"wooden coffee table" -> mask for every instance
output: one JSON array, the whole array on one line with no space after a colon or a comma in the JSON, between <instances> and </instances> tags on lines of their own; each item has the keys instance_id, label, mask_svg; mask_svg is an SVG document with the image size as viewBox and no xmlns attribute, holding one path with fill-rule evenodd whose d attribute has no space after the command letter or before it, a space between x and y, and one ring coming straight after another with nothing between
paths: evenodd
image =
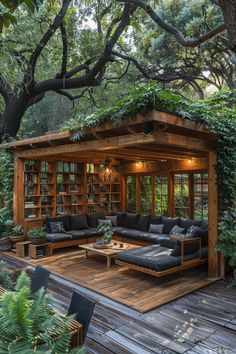
<instances>
[{"instance_id":1,"label":"wooden coffee table","mask_svg":"<svg viewBox=\"0 0 236 354\"><path fill-rule=\"evenodd\" d=\"M100 249L95 248L93 247L94 243L87 244L83 245L79 245L79 248L84 249L85 253L85 254L84 258L87 259L89 255L89 253L98 254L107 258L107 265L108 269L111 265L111 262L112 258L115 258L116 254L126 250L141 247L136 245L122 242L123 246L123 248L120 248L119 246L120 242L117 242L117 246L113 246L112 248Z\"/></svg>"}]
</instances>

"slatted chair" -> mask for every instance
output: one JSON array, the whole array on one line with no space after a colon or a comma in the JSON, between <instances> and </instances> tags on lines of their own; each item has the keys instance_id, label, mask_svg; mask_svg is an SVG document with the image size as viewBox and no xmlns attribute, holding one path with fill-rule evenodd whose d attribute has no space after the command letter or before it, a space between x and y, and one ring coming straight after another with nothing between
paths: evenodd
<instances>
[{"instance_id":1,"label":"slatted chair","mask_svg":"<svg viewBox=\"0 0 236 354\"><path fill-rule=\"evenodd\" d=\"M86 337L90 322L93 312L95 304L95 302L94 302L80 294L74 291L72 295L72 296L68 312L68 315L75 315L75 319L83 326L83 329L82 340L84 344Z\"/></svg>"},{"instance_id":2,"label":"slatted chair","mask_svg":"<svg viewBox=\"0 0 236 354\"><path fill-rule=\"evenodd\" d=\"M44 288L46 291L47 287L49 278L51 273L46 269L40 266L36 266L35 271L32 277L31 286L31 294L33 294L39 290L39 289Z\"/></svg>"}]
</instances>

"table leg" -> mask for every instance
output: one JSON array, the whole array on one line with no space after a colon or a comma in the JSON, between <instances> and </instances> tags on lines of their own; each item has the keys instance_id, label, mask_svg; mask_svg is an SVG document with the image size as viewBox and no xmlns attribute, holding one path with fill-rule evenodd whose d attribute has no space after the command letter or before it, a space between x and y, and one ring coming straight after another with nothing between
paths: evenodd
<instances>
[{"instance_id":1,"label":"table leg","mask_svg":"<svg viewBox=\"0 0 236 354\"><path fill-rule=\"evenodd\" d=\"M88 259L88 250L85 249L84 259Z\"/></svg>"},{"instance_id":2,"label":"table leg","mask_svg":"<svg viewBox=\"0 0 236 354\"><path fill-rule=\"evenodd\" d=\"M111 267L111 257L109 256L107 256L107 268Z\"/></svg>"}]
</instances>

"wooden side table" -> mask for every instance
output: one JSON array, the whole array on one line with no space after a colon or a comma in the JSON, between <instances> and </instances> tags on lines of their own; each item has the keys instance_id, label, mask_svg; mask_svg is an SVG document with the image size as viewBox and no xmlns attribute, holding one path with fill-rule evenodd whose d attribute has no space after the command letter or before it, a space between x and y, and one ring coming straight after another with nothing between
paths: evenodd
<instances>
[{"instance_id":1,"label":"wooden side table","mask_svg":"<svg viewBox=\"0 0 236 354\"><path fill-rule=\"evenodd\" d=\"M185 252L184 254L185 246L185 245L192 244L196 243L198 246L198 251L199 253L197 259L201 260L201 237L193 237L175 236L171 236L170 239L177 240L180 242L181 252L181 256L180 254L181 260L181 265L182 265L187 262L193 262L196 260L185 261L184 258Z\"/></svg>"},{"instance_id":2,"label":"wooden side table","mask_svg":"<svg viewBox=\"0 0 236 354\"><path fill-rule=\"evenodd\" d=\"M17 242L16 245L16 256L23 258L27 256L28 256L29 252L29 246L31 243L31 241L23 241L21 242Z\"/></svg>"},{"instance_id":3,"label":"wooden side table","mask_svg":"<svg viewBox=\"0 0 236 354\"><path fill-rule=\"evenodd\" d=\"M50 256L51 254L51 248L49 243L46 243L42 244L35 244L37 245L31 244L29 246L29 257L36 259L40 257L40 258L43 257ZM42 252L42 256L40 253L40 255L36 252L38 252L40 251Z\"/></svg>"}]
</instances>

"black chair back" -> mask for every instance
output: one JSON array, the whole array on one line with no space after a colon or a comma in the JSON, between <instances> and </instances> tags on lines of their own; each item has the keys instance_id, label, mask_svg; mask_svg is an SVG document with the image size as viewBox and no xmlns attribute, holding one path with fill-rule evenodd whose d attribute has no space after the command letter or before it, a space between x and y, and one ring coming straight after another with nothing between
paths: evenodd
<instances>
[{"instance_id":1,"label":"black chair back","mask_svg":"<svg viewBox=\"0 0 236 354\"><path fill-rule=\"evenodd\" d=\"M46 269L40 266L36 266L35 272L34 273L32 277L31 284L31 294L33 294L39 290L39 289L44 288L46 291L47 287L49 278L51 273Z\"/></svg>"},{"instance_id":2,"label":"black chair back","mask_svg":"<svg viewBox=\"0 0 236 354\"><path fill-rule=\"evenodd\" d=\"M74 291L73 292L68 312L68 315L75 315L75 319L80 323L83 325L83 343L84 343L92 316L95 304L95 302L94 302L80 294Z\"/></svg>"}]
</instances>

